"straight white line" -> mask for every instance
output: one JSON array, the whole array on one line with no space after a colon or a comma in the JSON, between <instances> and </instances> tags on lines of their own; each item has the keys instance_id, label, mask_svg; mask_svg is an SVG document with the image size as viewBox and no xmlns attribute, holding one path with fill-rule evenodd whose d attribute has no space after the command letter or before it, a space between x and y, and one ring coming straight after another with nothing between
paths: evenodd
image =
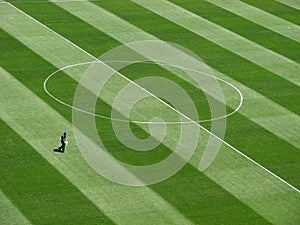
<instances>
[{"instance_id":1,"label":"straight white line","mask_svg":"<svg viewBox=\"0 0 300 225\"><path fill-rule=\"evenodd\" d=\"M100 176L84 161L79 152L78 146L75 143L74 136L70 138L71 147L74 151L67 153L69 157L58 157L44 150L45 146L50 146L52 141L48 137L41 142L33 138L29 138L29 133L33 130L41 130L43 126L49 127L49 133L57 132L57 123L62 125L62 127L72 128L71 124L48 105L34 94L11 75L5 71L0 68L0 79L2 73L7 79L8 85L13 87L17 90L21 90L21 96L19 91L8 91L0 92L4 96L11 96L11 99L16 99L20 102L24 102L24 99L33 99L33 103L34 107L25 107L27 112L31 115L35 110L31 109L43 109L39 115L41 121L56 121L53 123L31 123L31 127L23 126L27 120L24 116L9 112L17 110L18 106L12 105L6 101L0 101L4 107L0 107L0 113L2 118L20 135L25 138L28 143L53 165L102 211L117 224L128 224L129 219L123 217L133 218L134 216L138 224L146 223L149 224L156 222L159 224L167 223L172 224L192 224L192 222L158 194L148 187L142 187L138 189L127 188L118 184L112 183ZM77 47L76 49L59 36L46 30L24 13L20 13L13 7L7 5L7 13L3 12L2 17L0 8L0 28L5 30L50 63L57 67L65 65L72 61L68 57L85 60L88 58L93 61L81 51L77 53ZM30 39L32 32L40 38L34 40L49 38L51 45L54 49L61 46L63 50L58 52L66 51L66 57L61 55L57 57L55 53L51 52L51 48L46 49L48 55L41 56L39 48L46 44L35 45L34 41L28 43L17 35ZM129 202L128 212L124 213L121 208L116 204L121 201ZM136 212L145 213L149 213L146 219L138 217ZM11 25L2 27L1 25L9 23ZM11 23L12 17L16 20ZM145 205L139 206L142 201ZM0 81L0 86L5 83ZM15 120L15 116L21 120ZM14 97L10 95L15 92ZM75 80L76 76L71 77ZM22 23L24 21L23 30ZM29 28L31 32L27 32ZM14 30L19 33L12 32ZM58 162L56 160L64 160ZM46 113L48 107L48 114ZM47 117L49 119L42 119ZM114 210L111 210L113 206Z\"/></svg>"},{"instance_id":2,"label":"straight white line","mask_svg":"<svg viewBox=\"0 0 300 225\"><path fill-rule=\"evenodd\" d=\"M300 194L300 190L299 190L295 187L263 166L258 163L243 153L238 150L234 147L211 132L182 113L174 108L170 105L159 98L150 92L134 82L117 71L116 72L116 73L126 80L147 93L162 103L182 116L200 128L207 132L215 138L220 141L227 146L235 151L242 156L250 161L257 166L264 170L268 173L275 177L282 182ZM59 34L53 30L41 23L29 15L24 12L13 5L9 3L11 6L17 10L30 18L40 25L59 36L72 45L82 51L96 60L99 61L98 59L83 49L76 45L72 42ZM113 68L111 68L107 65L104 63L100 61L104 65L108 67L113 70Z\"/></svg>"},{"instance_id":3,"label":"straight white line","mask_svg":"<svg viewBox=\"0 0 300 225\"><path fill-rule=\"evenodd\" d=\"M300 116L292 112L255 91L226 75L214 70L214 73L219 77L224 78L234 84L242 90L245 98L249 101L254 101L258 104L265 107L261 109L251 107L251 104L244 104L239 113L245 116L252 121L274 134L278 137L288 142L300 150L300 137L298 141L298 137L300 133ZM121 43L128 43L136 41L155 40L159 40L158 38L131 24L114 14L96 5L89 2L79 3L72 4L56 3L56 4L94 27L100 31L110 36ZM236 100L226 97L226 104L233 109L236 107ZM278 129L278 125L271 123L267 118L278 121L285 129ZM177 76L195 86L195 84L185 77L175 73ZM149 57L139 51L145 57L151 60L153 57ZM196 88L200 88L197 85ZM274 118L275 115L278 118ZM292 123L289 121L295 121Z\"/></svg>"},{"instance_id":4,"label":"straight white line","mask_svg":"<svg viewBox=\"0 0 300 225\"><path fill-rule=\"evenodd\" d=\"M51 32L53 32L53 33L61 38L73 46L86 54L92 58L96 60L98 60L98 59L89 53L72 42L63 36L59 34L55 31L51 29L37 20L31 16L27 14L18 8L16 7L12 4L8 2L9 5L21 13L28 17L32 20L34 21L41 26L45 28Z\"/></svg>"},{"instance_id":5,"label":"straight white line","mask_svg":"<svg viewBox=\"0 0 300 225\"><path fill-rule=\"evenodd\" d=\"M298 210L300 201L300 195L285 184L253 163L234 151L227 149L227 146L223 146L216 160L212 166L205 171L205 175L234 196L273 224L296 224L290 221L297 221ZM76 48L65 42L53 33L46 30L19 12L7 5L6 10L0 10L0 27L19 41L58 68L74 63L92 59ZM97 204L107 212L107 208L104 202L109 202L116 197L122 201L124 193L117 190L113 190L114 185L105 185L99 190L97 187L106 182L100 177L93 177L88 173L84 173L89 175L89 180L102 180L101 184L96 186L92 184L79 189L90 196L92 201L96 201ZM79 14L84 14L86 10L94 20L95 25L99 27L102 22L109 24L117 18L115 15L111 14L109 18L104 15L97 10L94 12L89 10L89 7L85 8L85 4L71 3ZM77 171L77 168L82 168L77 175L77 178L87 163L80 165L77 161L81 159L76 144L71 148L74 149L76 154L74 156L74 151L69 152L73 158L67 162L67 170L62 170L67 177L73 171ZM41 128L34 129L21 127L12 116L7 122L20 132L22 136L29 137L27 134L34 130L45 129ZM154 204L167 213L174 223L183 224L176 212L168 211L164 208L162 209L160 201ZM195 158L190 161L198 169L202 151L195 151ZM124 217L121 211L117 216L108 209L108 214L117 220L121 218L121 224L124 224ZM66 71L68 75L79 82L80 77L76 69L73 74ZM18 111L17 106L7 105L7 112L10 116L14 110ZM146 210L142 205L133 210L133 215L137 211L147 212L152 209ZM116 23L114 29L120 26L126 31L126 27L125 20L122 24ZM208 133L202 131L201 140L208 140ZM24 125L26 121L21 114L16 117L21 119L20 123ZM131 202L132 195L127 193L125 201ZM248 93L248 96L254 100L257 96L253 93ZM38 143L37 149L43 149L44 143ZM199 148L205 149L205 142L201 142ZM70 175L70 179L76 183L79 180ZM51 132L54 133L51 127L56 125L47 123ZM156 212L154 216L160 218L161 212ZM148 196L151 202L156 202L152 196ZM112 196L106 194L103 188L109 193L114 192ZM106 101L108 96L104 93L104 101ZM166 142L166 146L170 146L170 142ZM40 154L44 154L44 151L39 150ZM56 166L60 168L61 162ZM91 4L97 9L97 5ZM54 116L55 120L60 117ZM29 138L28 141L35 142ZM98 11L98 15L93 14ZM103 17L103 21L98 20ZM141 201L136 199L137 203ZM160 219L149 220L156 221ZM220 77L226 76L221 74ZM10 92L6 93L10 96ZM134 193L134 198L137 198Z\"/></svg>"},{"instance_id":6,"label":"straight white line","mask_svg":"<svg viewBox=\"0 0 300 225\"><path fill-rule=\"evenodd\" d=\"M54 72L47 77L44 82L43 87L45 92L52 98L59 103L68 107L74 109L92 116L98 117L114 121L123 122L128 122L138 124L165 124L163 125L170 124L181 124L190 123L192 122L176 121L159 122L147 121L131 120L127 119L127 120L109 117L87 111L73 106L59 99L50 93L47 88L47 84L49 80L59 72L69 68L76 67L82 65L87 65L95 63L95 61L90 61L92 62L86 62L73 64L59 69ZM239 95L240 96L240 100L238 106L231 112L223 116L209 119L193 121L199 123L203 122L207 122L226 118L236 113L241 107L243 103L243 96L240 90L232 84L220 78L212 76L212 75L200 72L199 71L180 66L171 65L171 64L155 62L143 61L125 61L115 60L103 61L97 60L97 62L116 62L139 63L146 63L158 65L163 66L161 67L167 66L176 68L181 69L187 71L191 71L196 73L203 74L221 81L223 82L234 89Z\"/></svg>"},{"instance_id":7,"label":"straight white line","mask_svg":"<svg viewBox=\"0 0 300 225\"><path fill-rule=\"evenodd\" d=\"M0 118L4 121L22 137L27 143L53 166L108 217L116 224L121 225L126 225L133 217L138 224L144 223L149 224L154 221L158 223L162 220L170 224L192 224L192 222L178 211L178 210L150 188L146 186L138 189L126 188L118 184L110 182L95 172L80 155L79 150L73 135L69 136L69 146L73 151L67 151L65 157L55 154L51 151L45 150L45 146L49 146L53 145L53 137L59 134L61 127L64 127L72 133L72 124L13 76L0 66L0 90L4 89L0 94ZM36 135L32 135L32 130L45 130L48 132L41 134L37 139ZM121 201L128 203L128 209L126 212L118 205ZM19 105L13 102L27 102L30 101L30 104L24 104L20 112ZM137 212L142 213L151 212L147 218L141 218ZM38 122L28 122L34 115ZM159 205L159 210L154 206ZM129 217L129 219L124 219L124 216ZM145 204L140 207L141 202ZM6 98L6 102L1 100ZM5 88L9 85L10 89ZM130 172L125 171L125 174Z\"/></svg>"}]
</instances>

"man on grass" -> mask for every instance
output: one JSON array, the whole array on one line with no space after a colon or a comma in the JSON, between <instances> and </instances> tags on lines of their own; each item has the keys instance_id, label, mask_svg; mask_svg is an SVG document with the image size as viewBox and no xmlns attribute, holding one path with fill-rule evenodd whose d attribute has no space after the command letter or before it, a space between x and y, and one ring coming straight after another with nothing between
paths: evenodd
<instances>
[{"instance_id":1,"label":"man on grass","mask_svg":"<svg viewBox=\"0 0 300 225\"><path fill-rule=\"evenodd\" d=\"M61 136L61 146L57 148L59 149L54 149L54 151L58 151L59 152L64 153L66 145L68 144L67 139L67 137L66 137L68 133L68 132L65 131Z\"/></svg>"}]
</instances>

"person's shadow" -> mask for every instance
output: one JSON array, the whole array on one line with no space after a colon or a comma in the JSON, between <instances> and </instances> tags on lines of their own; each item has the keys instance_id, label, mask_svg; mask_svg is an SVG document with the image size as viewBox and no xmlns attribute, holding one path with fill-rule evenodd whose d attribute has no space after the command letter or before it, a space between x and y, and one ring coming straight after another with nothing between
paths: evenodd
<instances>
[{"instance_id":1,"label":"person's shadow","mask_svg":"<svg viewBox=\"0 0 300 225\"><path fill-rule=\"evenodd\" d=\"M58 149L53 149L54 152L64 153L64 152Z\"/></svg>"}]
</instances>

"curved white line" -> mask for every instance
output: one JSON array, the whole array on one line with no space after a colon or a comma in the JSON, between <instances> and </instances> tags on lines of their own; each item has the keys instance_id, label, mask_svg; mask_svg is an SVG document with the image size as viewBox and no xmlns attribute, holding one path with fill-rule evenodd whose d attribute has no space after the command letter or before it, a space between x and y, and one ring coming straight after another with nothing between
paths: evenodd
<instances>
[{"instance_id":1,"label":"curved white line","mask_svg":"<svg viewBox=\"0 0 300 225\"><path fill-rule=\"evenodd\" d=\"M197 122L197 123L213 121L223 119L228 117L232 115L238 111L242 105L243 101L243 96L240 90L232 84L222 79L206 73L191 69L181 66L170 65L170 64L162 62L144 61L132 61L112 60L108 61L94 60L96 61L92 61L80 63L69 65L65 67L59 69L50 74L45 80L43 84L44 91L53 99L61 104L73 109L74 109L92 116L99 117L105 119L117 121L122 122L128 122L138 124L169 124L167 125L176 124L180 124ZM205 75L216 79L221 81L230 86L237 91L240 97L240 101L238 107L232 112L223 116L210 119L194 121L168 122L148 122L144 121L126 120L119 119L105 116L93 113L87 111L73 106L68 104L57 98L50 93L47 88L47 84L48 80L59 72L64 70L70 68L83 65L95 63L95 62L99 62L103 63L108 62L117 62L140 63L144 63L155 64L163 66L168 66L176 68L190 71ZM141 89L144 90L145 92L145 89Z\"/></svg>"}]
</instances>

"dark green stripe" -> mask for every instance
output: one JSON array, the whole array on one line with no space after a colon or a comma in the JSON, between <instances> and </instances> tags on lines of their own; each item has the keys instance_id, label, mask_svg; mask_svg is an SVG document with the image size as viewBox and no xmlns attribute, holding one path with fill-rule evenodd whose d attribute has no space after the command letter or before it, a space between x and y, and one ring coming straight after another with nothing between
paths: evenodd
<instances>
[{"instance_id":1,"label":"dark green stripe","mask_svg":"<svg viewBox=\"0 0 300 225\"><path fill-rule=\"evenodd\" d=\"M190 1L180 0L170 0L174 3L192 12L217 24L246 38L263 46L271 50L289 58L297 62L300 62L300 44L279 34L272 31L257 24L232 13L212 4L205 1L189 0ZM255 2L261 2L260 0Z\"/></svg>"},{"instance_id":2,"label":"dark green stripe","mask_svg":"<svg viewBox=\"0 0 300 225\"><path fill-rule=\"evenodd\" d=\"M219 223L226 224L233 224L232 220L236 221L247 220L249 224L269 224L263 218L258 215L251 209L239 201L229 193L217 185L193 167L188 164L184 170L171 179L166 183L157 184L151 188L169 202L188 218L196 224L200 224L204 221L213 224ZM74 192L74 188L69 182L69 187L66 180L62 178L54 179L58 176L50 175L56 172L47 162L40 162L42 158L28 146L30 151L27 153L28 160L23 155L18 158L15 154L6 156L11 161L7 161L8 165L16 161L21 160L25 164L36 167L34 171L24 171L29 177L23 175L20 177L12 175L10 179L11 185L6 188L2 188L7 195L12 199L16 198L15 203L22 212L24 211L24 216L29 210L31 221L36 218L37 224L40 218L42 213L48 214L50 212L53 217L53 223L58 224L67 224L69 223L55 219L61 215L51 211L45 211L45 206L39 205L41 213L34 208L26 207L28 203L27 200L23 195L34 192L44 190L53 203L53 210L59 210L59 213L66 213L60 207L64 207L67 210L75 209L73 214L68 213L68 219L80 222L87 224L93 224L95 218L90 218L88 214L82 218L78 219L81 215L78 210L82 209L77 204L81 205L92 214L94 211L87 207L78 196L75 196L76 201L72 202L70 199L65 197L66 193L70 195ZM47 66L46 62L31 51L3 32L0 37L10 41L6 42L11 44L11 46L19 50L7 57L5 61L1 60L1 65L27 86L29 89L34 90L36 85L28 83L28 79L33 81L36 74L32 75L32 71L28 69L34 62L43 67L42 62ZM1 144L4 148L10 150L3 153L20 153L12 150L22 147L22 152L26 150L26 144L16 138L12 137L14 141L11 145ZM12 186L19 185L19 182L32 183L32 179L35 179L34 188L30 185L26 188L26 192L19 198L16 192L8 192L8 190L13 190ZM9 69L16 66L12 64L19 61L22 57L29 58L30 62L24 60L22 77L18 72ZM100 128L103 135L108 134L112 130L110 121L103 119ZM113 149L116 153L125 148L121 145L116 145L109 136L106 136L107 143L113 145ZM43 200L43 196L37 195L34 200L38 202ZM61 105L53 104L53 109L64 108ZM59 206L57 204L56 198L64 200L59 202ZM3 129L4 135L9 134L7 130ZM43 177L36 176L43 171ZM47 171L47 167L52 168L49 173ZM46 200L47 207L52 207ZM35 92L41 96L46 94ZM165 151L170 151L164 145ZM178 195L177 192L186 193ZM68 94L68 88L64 89ZM34 161L38 161L36 166ZM199 192L200 188L204 192ZM34 207L35 202L31 203ZM1 56L6 55L4 52ZM5 164L4 169L8 166ZM64 196L56 196L60 194ZM45 214L43 218L47 218ZM59 189L57 192L56 187Z\"/></svg>"},{"instance_id":3,"label":"dark green stripe","mask_svg":"<svg viewBox=\"0 0 300 225\"><path fill-rule=\"evenodd\" d=\"M71 123L71 109L69 108L63 107L57 102L50 98L45 92L43 88L43 84L45 79L52 73L58 69L52 65L32 51L25 48L21 43L11 36L4 31L0 29L0 37L1 43L6 43L0 45L0 65L4 68L10 73L15 75L15 77L28 87L37 95L60 113ZM69 97L65 92L64 94L63 89L58 89L58 94L60 94L60 97L64 99ZM72 84L72 80L70 79L70 85Z\"/></svg>"},{"instance_id":4,"label":"dark green stripe","mask_svg":"<svg viewBox=\"0 0 300 225\"><path fill-rule=\"evenodd\" d=\"M252 224L266 224L267 222L246 206L233 197L231 194L225 191L194 168L188 165L178 174L167 181L160 184L151 186L151 188L168 201L188 218L198 224L239 224L243 223ZM17 6L38 19L82 47L85 46L92 50L93 54L97 56L104 52L99 51L98 43L90 42L90 38L86 39L81 38L83 32L89 30L92 37L96 37L105 35L87 25L82 24L81 29L83 30L78 30L77 22L69 23L64 23L67 21L77 21L77 19L55 6L50 4L39 4L38 8L34 5L28 4L28 7L21 4ZM121 44L109 38L107 42L103 42L101 48L110 48L108 47ZM57 23L52 19L59 15L64 18L62 23ZM53 104L53 108L64 108L57 104ZM242 121L246 127L249 124L246 119ZM117 152L120 147L119 145L114 147ZM271 134L271 138L281 140ZM18 45L21 49L25 50L24 46ZM257 125L258 131L262 131L262 136L264 133ZM30 50L27 49L28 58ZM51 13L51 17L46 15ZM68 30L63 28L68 26ZM27 83L24 79L22 82ZM32 89L34 87L27 86ZM19 75L12 73L16 76ZM18 79L22 79L20 76Z\"/></svg>"},{"instance_id":5,"label":"dark green stripe","mask_svg":"<svg viewBox=\"0 0 300 225\"><path fill-rule=\"evenodd\" d=\"M297 101L300 95L300 89L296 86L248 61L225 50L200 37L141 7L129 1L116 1L110 2L96 2L94 3L112 12L140 28L163 40L177 43L193 51L203 58L205 62L253 89L263 94L267 97L289 109L294 108L295 112L299 112L300 107L293 108L293 105L297 105ZM296 171L300 169L300 154L299 150L243 116L239 115L228 118L229 122L226 133L226 140L250 157L273 172L285 179L293 185L299 188L300 186ZM252 137L259 137L260 143L257 139ZM249 131L253 136L249 135Z\"/></svg>"},{"instance_id":6,"label":"dark green stripe","mask_svg":"<svg viewBox=\"0 0 300 225\"><path fill-rule=\"evenodd\" d=\"M1 148L0 153L0 188L5 194L29 221L34 224L115 224L107 217L60 173L34 150L31 146L0 119L0 144Z\"/></svg>"},{"instance_id":7,"label":"dark green stripe","mask_svg":"<svg viewBox=\"0 0 300 225\"><path fill-rule=\"evenodd\" d=\"M196 224L210 225L221 224L251 224L255 225L260 224L270 224L270 223L250 209L243 205L236 199L232 198L229 194L219 188L219 186L206 177L201 174L191 166L187 164L180 172L170 179L165 182L151 186L152 189L158 193L192 221Z\"/></svg>"},{"instance_id":8,"label":"dark green stripe","mask_svg":"<svg viewBox=\"0 0 300 225\"><path fill-rule=\"evenodd\" d=\"M300 179L299 175L300 167L300 153L298 149L287 142L283 140L261 127L257 124L248 120L247 118L239 114L228 118L226 134L225 140L254 160L291 184L300 190Z\"/></svg>"},{"instance_id":9,"label":"dark green stripe","mask_svg":"<svg viewBox=\"0 0 300 225\"><path fill-rule=\"evenodd\" d=\"M268 92L268 97L277 102L282 103L286 106L296 105L297 98L300 94L298 87L277 76L225 50L181 28L133 3L124 1L96 2L95 3L116 14L122 18L158 37L167 41L173 41L197 52L200 57L207 57L208 61L216 67L220 64L223 64L220 70L224 69L225 74L233 74L234 78L252 86L264 92ZM236 147L252 157L256 161L268 168L297 187L300 187L299 179L295 171L299 170L300 154L298 149L262 128L258 125L248 120L246 117L239 115L239 117L230 117L230 123L228 126L226 139ZM251 142L248 141L249 137L249 130L240 128L244 126L250 128L253 133L259 135L261 141L257 143L256 139L251 139ZM65 33L63 34L76 43L80 43L80 40ZM290 87L294 90L292 94ZM247 76L250 72L252 76ZM292 157L286 157L287 154ZM139 73L143 74L140 70Z\"/></svg>"},{"instance_id":10,"label":"dark green stripe","mask_svg":"<svg viewBox=\"0 0 300 225\"><path fill-rule=\"evenodd\" d=\"M231 134L229 139L232 144L240 149L245 149L246 155L250 149L265 149L265 158L268 158L269 152L274 147L269 143L277 143L274 144L276 151L272 152L273 155L277 155L284 159L288 151L292 151L293 159L299 162L298 150L296 149L274 135L266 131L262 128L243 117L242 123L240 119L233 120L236 117L232 117L231 123L228 127L227 134ZM91 39L85 39L81 38L81 33L85 33L86 31L95 38L102 37L104 34L86 24L85 25L80 21L56 6L49 4L38 4L38 13L34 11L35 6L28 4L29 5L20 4L23 10L29 10L29 13L35 16L35 17L55 30L60 32L65 36L77 44L84 47L89 45L89 48L94 50L93 55L99 55L102 53L98 46L98 43L88 41ZM147 19L148 23L148 27L157 27L157 24L166 24L171 27L178 36L188 35L189 32L180 30L181 28L177 26L173 26L169 22L162 19L138 7L134 4L129 4L130 10L123 12L128 17L131 15L132 20L138 16L135 12L139 12L140 20L143 20ZM300 184L296 179L293 171L289 176L289 170L294 171L298 170L298 164L293 161L282 161L283 166L281 167L276 163L273 171L296 186ZM266 141L260 142L259 148L254 138L251 142L244 142L243 140L248 138L247 132L241 132L242 128L235 129L234 126L235 122L238 127L240 123L247 127L252 127L254 132L260 135L261 139ZM46 13L41 13L46 11L53 14L51 15L58 15L66 21L75 21L71 23L64 23L62 24L53 22L49 22L49 18ZM264 157L257 157L253 153L252 158L267 167L274 165L272 162L264 162ZM102 42L101 48L105 48L105 46L116 46L119 44L113 40L106 38L110 41ZM79 35L73 35L79 24L81 32L75 32ZM292 103L288 100L286 104L292 104L297 99L294 95ZM126 4L122 5L123 0L120 4L121 8L126 9ZM156 30L151 33L157 34L160 30ZM237 73L244 68L238 67ZM284 165L291 163L291 168ZM110 2L111 8L114 8L114 4ZM214 56L219 56L214 52L212 51ZM218 53L223 57L223 52ZM145 18L141 15L147 15L147 17ZM281 148L286 149L286 151L282 151ZM68 27L68 29L63 29L63 27ZM212 52L207 49L207 53ZM265 82L270 82L267 78ZM267 86L271 91L273 89ZM283 87L281 90L286 91ZM210 45L214 49L214 45ZM177 40L181 42L180 39L175 39ZM277 162L275 158L272 159ZM178 33L176 29L179 29ZM166 33L164 30L162 33ZM155 21L152 23L148 22Z\"/></svg>"},{"instance_id":11,"label":"dark green stripe","mask_svg":"<svg viewBox=\"0 0 300 225\"><path fill-rule=\"evenodd\" d=\"M232 220L239 221L246 218L250 224L268 224L263 218L258 215L251 209L239 201L229 193L210 180L193 167L188 165L185 170L172 179L172 184L167 183L167 188L163 182L151 188L177 208L188 218L197 224L201 224L204 221L211 221L211 223L215 223L232 224ZM5 48L14 48L19 50L12 54L4 60L1 60L1 64L5 69L9 71L29 88L33 90L35 86L33 80L36 75L29 75L33 73L28 69L33 63L36 63L43 68L43 64L47 65L46 62L31 51L3 32L1 37L7 40L10 39L10 46ZM14 63L18 62L23 57L28 58L29 61L23 61L23 72L22 77L18 72L11 70L15 67ZM197 204L213 202L213 207L207 206L209 210L204 210ZM107 123L107 127L101 125L100 129L107 130L111 125L109 121L105 120L103 121ZM114 151L118 152L124 146L118 145L114 147ZM21 199L19 208L23 210L25 204ZM55 180L53 186L57 181L59 186L65 186L63 182ZM180 195L176 196L177 191L187 193L184 195ZM53 104L53 108L64 108L57 104ZM174 197L171 194L167 195L166 192L172 193L172 190L176 191ZM201 194L198 189L202 187L205 191ZM217 195L207 195L211 190ZM192 176L186 176L186 171L187 169ZM37 94L42 96L46 94L36 91ZM15 156L10 156L11 160L15 160ZM194 201L188 196L196 197ZM185 179L185 184L181 183L182 179ZM66 224L58 222L54 220L56 224ZM32 80L33 83L26 81L27 79ZM113 144L113 142L109 141L109 137L107 137L109 143ZM226 206L229 210L223 210ZM64 11L58 10L61 14ZM30 186L27 191L31 191ZM70 200L66 200L66 205ZM232 206L227 207L228 203ZM7 54L3 52L2 56ZM41 168L37 166L38 171ZM39 182L40 182L40 179L35 179ZM187 186L192 187L190 190ZM50 8L51 4L46 8ZM18 142L17 146L21 146ZM166 147L165 151L169 151ZM140 215L144 217L148 215ZM47 172L44 176L47 177ZM19 182L18 179L14 182ZM72 26L75 28L76 24ZM233 210L238 208L240 210ZM121 203L125 205L127 203ZM88 221L86 224L90 224ZM41 169L44 170L43 166Z\"/></svg>"},{"instance_id":12,"label":"dark green stripe","mask_svg":"<svg viewBox=\"0 0 300 225\"><path fill-rule=\"evenodd\" d=\"M162 40L167 41L174 42L188 48L199 56L210 66L229 76L251 88L277 103L283 106L296 114L300 114L300 104L297 104L297 98L300 94L300 88L292 83L237 55L187 30L129 1L115 0L117 1L103 2L96 2L94 3L112 12L136 26L157 37Z\"/></svg>"},{"instance_id":13,"label":"dark green stripe","mask_svg":"<svg viewBox=\"0 0 300 225\"><path fill-rule=\"evenodd\" d=\"M251 0L241 0L244 2L251 5L261 9L274 15L291 22L296 24L300 25L300 11L294 8L288 6L282 3L272 0L265 0L261 1Z\"/></svg>"}]
</instances>

